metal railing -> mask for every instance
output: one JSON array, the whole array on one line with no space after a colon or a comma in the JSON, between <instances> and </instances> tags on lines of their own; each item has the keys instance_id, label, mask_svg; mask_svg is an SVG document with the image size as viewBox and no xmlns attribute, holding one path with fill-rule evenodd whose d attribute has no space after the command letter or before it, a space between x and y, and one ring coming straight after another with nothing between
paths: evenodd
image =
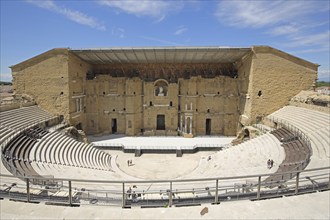
<instances>
[{"instance_id":1,"label":"metal railing","mask_svg":"<svg viewBox=\"0 0 330 220\"><path fill-rule=\"evenodd\" d=\"M298 162L296 162L293 164L284 164L287 165L295 165L297 166L293 168L296 169L303 169L307 166L310 161L310 157L313 155L313 151L311 145L311 141L309 137L302 131L298 128L289 123L288 121L280 119L277 118L272 116L269 116L264 119L264 120L268 121L274 124L275 128L277 129L282 127L287 129L288 130L293 133L294 137L301 141L304 145L304 146L308 147L309 150L307 151L309 152L304 159Z\"/></svg>"},{"instance_id":2,"label":"metal railing","mask_svg":"<svg viewBox=\"0 0 330 220\"><path fill-rule=\"evenodd\" d=\"M221 202L247 199L252 200L268 199L276 197L281 197L285 195L294 195L326 190L330 190L330 167L316 168L318 169L299 170L283 173L281 175L291 175L296 177L292 180L286 181L277 187L269 187L273 183L263 181L269 174L252 175L231 177L221 177L198 179L166 180L134 181L117 181L68 179L52 178L48 180L47 177L25 177L23 181L19 181L15 176L0 174L2 184L0 192L0 197L31 202L38 202L59 203L72 206L83 205L103 205L116 206L125 208L134 206L147 207L158 207L185 206L200 205L204 203L218 204ZM47 185L47 180L52 183L59 182L62 184ZM42 185L36 184L40 178L45 184Z\"/></svg>"}]
</instances>

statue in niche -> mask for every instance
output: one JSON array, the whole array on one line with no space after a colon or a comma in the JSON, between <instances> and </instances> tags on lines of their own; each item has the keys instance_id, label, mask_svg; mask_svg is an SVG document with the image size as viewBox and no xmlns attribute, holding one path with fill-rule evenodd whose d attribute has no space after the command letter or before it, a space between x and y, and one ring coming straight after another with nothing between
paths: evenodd
<instances>
[{"instance_id":1,"label":"statue in niche","mask_svg":"<svg viewBox=\"0 0 330 220\"><path fill-rule=\"evenodd\" d=\"M158 86L160 87L157 89L159 89L158 96L164 96L165 95L163 90L164 90L162 86Z\"/></svg>"},{"instance_id":2,"label":"statue in niche","mask_svg":"<svg viewBox=\"0 0 330 220\"><path fill-rule=\"evenodd\" d=\"M154 91L155 96L167 96L168 88L167 82L165 81L159 81L155 84Z\"/></svg>"}]
</instances>

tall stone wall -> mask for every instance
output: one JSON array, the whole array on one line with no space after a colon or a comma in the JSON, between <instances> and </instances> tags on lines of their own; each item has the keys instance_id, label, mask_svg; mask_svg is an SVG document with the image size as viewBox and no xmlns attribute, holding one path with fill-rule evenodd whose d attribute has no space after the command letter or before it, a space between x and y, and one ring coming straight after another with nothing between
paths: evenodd
<instances>
[{"instance_id":1,"label":"tall stone wall","mask_svg":"<svg viewBox=\"0 0 330 220\"><path fill-rule=\"evenodd\" d=\"M144 93L143 102L143 129L145 134L156 135L177 135L178 119L178 105L179 107L178 98L178 83L171 83L164 79L160 79L153 82L143 82L143 89ZM165 115L165 130L157 130L157 115ZM164 95L157 95L158 91L158 85L162 85L164 91Z\"/></svg>"},{"instance_id":2,"label":"tall stone wall","mask_svg":"<svg viewBox=\"0 0 330 220\"><path fill-rule=\"evenodd\" d=\"M301 91L311 89L317 77L317 65L295 57L275 49L268 47L253 47L253 53L250 80L248 92L249 100L245 108L251 123L255 123L258 116L259 117L263 117L279 109L284 106L289 104L290 99Z\"/></svg>"},{"instance_id":3,"label":"tall stone wall","mask_svg":"<svg viewBox=\"0 0 330 220\"><path fill-rule=\"evenodd\" d=\"M12 67L14 88L17 95L26 94L33 97L39 106L54 114L63 115L68 122L89 134L106 133L119 133L129 135L175 135L179 132L194 135L235 135L239 128L256 122L256 118L261 118L288 104L291 97L303 90L311 88L317 76L317 65L269 47L252 47L251 52L235 63L197 63L163 64L151 63L145 64L139 63L119 64L91 64L81 59L68 49L54 49L23 62Z\"/></svg>"},{"instance_id":4,"label":"tall stone wall","mask_svg":"<svg viewBox=\"0 0 330 220\"><path fill-rule=\"evenodd\" d=\"M238 112L238 80L236 79L224 76L219 76L212 79L208 79L200 77L193 77L188 80L181 79L179 82L180 88L180 105L182 114L192 114L193 126L193 134L204 135L206 134L207 119L210 119L210 134L213 135L219 134L228 135L235 135L239 115Z\"/></svg>"},{"instance_id":5,"label":"tall stone wall","mask_svg":"<svg viewBox=\"0 0 330 220\"><path fill-rule=\"evenodd\" d=\"M68 67L69 77L69 104L70 124L78 127L79 128L78 124L80 124L80 129L86 130L87 126L87 121L85 111L86 113L86 93L85 95L86 87L86 74L92 70L92 65L82 60L72 53L69 53Z\"/></svg>"},{"instance_id":6,"label":"tall stone wall","mask_svg":"<svg viewBox=\"0 0 330 220\"><path fill-rule=\"evenodd\" d=\"M63 115L65 119L69 120L69 87L68 62L68 53L67 49L54 49L11 67L13 78L13 87L16 95L18 96L26 94L33 97L37 104L42 108L55 115Z\"/></svg>"},{"instance_id":7,"label":"tall stone wall","mask_svg":"<svg viewBox=\"0 0 330 220\"><path fill-rule=\"evenodd\" d=\"M239 120L238 129L237 127L238 131L241 127L248 125L249 125L250 121L249 117L251 113L251 108L247 107L251 105L251 101L249 93L249 83L253 76L252 71L252 52L244 57L236 64L236 67L238 71L238 75L239 85L238 83L239 101L238 106L240 116Z\"/></svg>"},{"instance_id":8,"label":"tall stone wall","mask_svg":"<svg viewBox=\"0 0 330 220\"><path fill-rule=\"evenodd\" d=\"M200 77L192 77L189 79L179 79L177 83L171 83L163 79L159 79L152 82L145 81L137 77L130 78L122 77L113 77L109 75L96 75L94 79L90 80L86 80L85 113L86 111L86 132L90 134L97 133L120 133L128 135L136 135L140 134L151 135L177 135L180 124L180 117L189 117L192 124L191 129L191 133L195 135L206 135L206 120L211 119L210 132L211 135L219 134L230 135L235 135L239 116L238 105L239 96L238 89L238 80L226 76L222 76L211 79L207 79ZM165 118L165 129L157 129L157 117L163 115ZM164 94L159 95L159 85L162 85ZM115 132L112 128L114 125L114 119L116 124ZM187 126L184 121L182 126Z\"/></svg>"}]
</instances>

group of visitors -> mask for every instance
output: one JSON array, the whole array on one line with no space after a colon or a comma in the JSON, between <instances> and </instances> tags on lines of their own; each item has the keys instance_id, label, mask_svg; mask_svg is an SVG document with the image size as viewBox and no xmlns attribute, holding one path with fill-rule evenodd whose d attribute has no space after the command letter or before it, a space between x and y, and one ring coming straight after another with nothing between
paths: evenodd
<instances>
[{"instance_id":1,"label":"group of visitors","mask_svg":"<svg viewBox=\"0 0 330 220\"><path fill-rule=\"evenodd\" d=\"M133 165L132 160L127 160L127 165L129 166Z\"/></svg>"},{"instance_id":2,"label":"group of visitors","mask_svg":"<svg viewBox=\"0 0 330 220\"><path fill-rule=\"evenodd\" d=\"M133 191L131 187L129 187L129 189L127 191L127 198L129 199L131 198L133 202L137 202L139 197L141 197L141 194L137 194L135 191L137 188L137 186L135 185L133 185L133 189L136 189Z\"/></svg>"}]
</instances>

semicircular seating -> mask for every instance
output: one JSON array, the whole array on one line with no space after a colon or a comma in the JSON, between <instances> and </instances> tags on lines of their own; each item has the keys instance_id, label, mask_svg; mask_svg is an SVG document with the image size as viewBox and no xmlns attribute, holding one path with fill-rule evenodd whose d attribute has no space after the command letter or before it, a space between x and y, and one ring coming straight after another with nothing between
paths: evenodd
<instances>
[{"instance_id":1,"label":"semicircular seating","mask_svg":"<svg viewBox=\"0 0 330 220\"><path fill-rule=\"evenodd\" d=\"M75 140L57 131L50 133L44 129L47 126L52 126L59 123L59 117L52 115L36 106L32 106L1 112L0 113L0 138L2 161L6 168L15 175L22 176L39 176L33 167L31 163L39 163L72 166L83 168L97 169L102 170L111 170L111 156L108 154L96 149L92 144L86 144Z\"/></svg>"},{"instance_id":2,"label":"semicircular seating","mask_svg":"<svg viewBox=\"0 0 330 220\"><path fill-rule=\"evenodd\" d=\"M111 170L111 155L104 152L95 148L92 144L87 144L77 141L70 137L60 132L55 131L46 136L40 140L34 147L30 156L35 162L69 166L85 168L105 170Z\"/></svg>"},{"instance_id":3,"label":"semicircular seating","mask_svg":"<svg viewBox=\"0 0 330 220\"><path fill-rule=\"evenodd\" d=\"M309 163L308 168L313 168L320 167L320 165L327 166L329 165L330 151L330 114L325 113L304 108L292 106L286 106L271 114L270 117L279 120L281 120L296 127L306 134L310 138L311 142L311 146L313 153L310 164Z\"/></svg>"}]
</instances>

